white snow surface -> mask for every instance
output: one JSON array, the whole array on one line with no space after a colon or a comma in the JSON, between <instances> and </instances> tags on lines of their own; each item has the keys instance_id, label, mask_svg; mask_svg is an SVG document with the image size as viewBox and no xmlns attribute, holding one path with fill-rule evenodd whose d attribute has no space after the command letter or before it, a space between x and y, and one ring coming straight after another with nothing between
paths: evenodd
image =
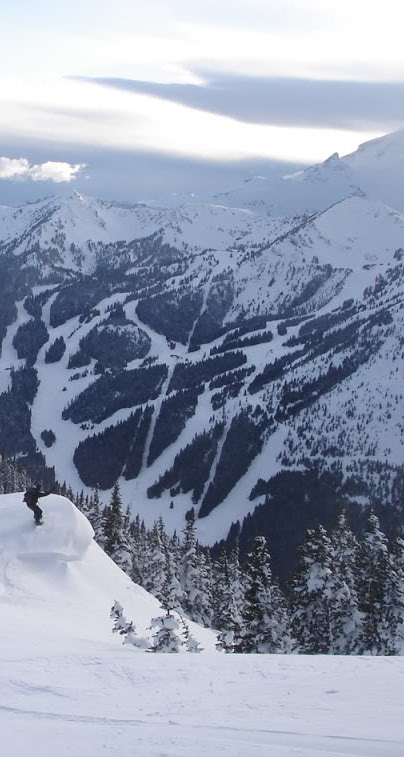
<instances>
[{"instance_id":1,"label":"white snow surface","mask_svg":"<svg viewBox=\"0 0 404 757\"><path fill-rule=\"evenodd\" d=\"M110 606L118 598L140 634L150 635L150 620L159 614L158 601L130 581L93 541L87 521L66 498L52 495L43 500L44 525L36 528L20 494L0 495L0 725L2 753L5 757L71 757L192 757L220 755L226 757L316 757L400 757L404 752L404 729L402 715L402 689L404 658L274 656L270 655L226 655L215 651L212 632L192 624L192 631L204 648L203 654L150 654L124 645L111 633Z\"/></svg>"}]
</instances>

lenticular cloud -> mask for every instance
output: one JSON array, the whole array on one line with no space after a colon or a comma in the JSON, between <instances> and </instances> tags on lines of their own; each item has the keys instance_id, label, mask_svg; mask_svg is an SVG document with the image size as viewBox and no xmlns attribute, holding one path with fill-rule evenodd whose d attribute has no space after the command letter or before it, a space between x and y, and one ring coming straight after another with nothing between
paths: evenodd
<instances>
[{"instance_id":1,"label":"lenticular cloud","mask_svg":"<svg viewBox=\"0 0 404 757\"><path fill-rule=\"evenodd\" d=\"M13 179L39 181L52 181L56 183L66 182L70 182L75 179L80 170L84 168L86 164L73 164L65 162L59 162L49 161L38 164L32 164L25 158L16 158L0 157L0 179Z\"/></svg>"}]
</instances>

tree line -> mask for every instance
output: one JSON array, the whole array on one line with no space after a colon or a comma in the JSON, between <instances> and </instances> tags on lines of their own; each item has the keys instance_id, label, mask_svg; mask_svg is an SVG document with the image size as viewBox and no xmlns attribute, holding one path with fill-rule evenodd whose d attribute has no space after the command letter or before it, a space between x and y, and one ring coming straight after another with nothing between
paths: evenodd
<instances>
[{"instance_id":1,"label":"tree line","mask_svg":"<svg viewBox=\"0 0 404 757\"><path fill-rule=\"evenodd\" d=\"M308 530L299 552L298 564L286 583L282 586L274 579L268 547L264 537L256 536L245 559L241 562L237 544L225 549L213 561L210 549L198 545L194 510L188 511L183 534L168 535L161 517L149 530L138 516L132 521L128 510L124 513L119 487L118 483L113 488L109 504L101 508L97 489L91 497L76 496L76 503L93 525L96 539L108 555L136 582L159 599L167 619L176 611L182 616L218 631L217 647L229 653L275 653L396 655L404 652L404 539L399 537L389 542L382 530L377 516L370 510L362 538L355 537L344 513L340 514L336 527L328 533L322 525ZM171 620L165 623L160 619L157 623L157 645L165 638L170 649L157 651L178 651L172 637L177 625Z\"/></svg>"}]
</instances>

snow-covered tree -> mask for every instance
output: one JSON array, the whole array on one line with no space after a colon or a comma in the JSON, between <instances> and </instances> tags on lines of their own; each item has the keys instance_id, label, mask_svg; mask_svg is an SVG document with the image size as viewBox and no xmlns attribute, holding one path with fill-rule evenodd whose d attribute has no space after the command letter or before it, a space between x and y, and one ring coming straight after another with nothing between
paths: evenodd
<instances>
[{"instance_id":1,"label":"snow-covered tree","mask_svg":"<svg viewBox=\"0 0 404 757\"><path fill-rule=\"evenodd\" d=\"M179 635L180 625L179 621L168 611L164 616L160 616L152 619L150 627L157 629L153 637L153 644L150 651L154 652L171 653L178 653L182 643L181 639Z\"/></svg>"},{"instance_id":2,"label":"snow-covered tree","mask_svg":"<svg viewBox=\"0 0 404 757\"><path fill-rule=\"evenodd\" d=\"M184 593L181 587L176 574L174 558L167 545L165 552L165 578L161 593L161 603L165 610L182 612L182 604L184 597Z\"/></svg>"},{"instance_id":3,"label":"snow-covered tree","mask_svg":"<svg viewBox=\"0 0 404 757\"><path fill-rule=\"evenodd\" d=\"M234 628L236 629L241 626L243 610L244 608L244 588L242 570L241 570L239 554L239 546L237 542L231 550L228 559L230 586L234 608L234 619L235 623Z\"/></svg>"},{"instance_id":4,"label":"snow-covered tree","mask_svg":"<svg viewBox=\"0 0 404 757\"><path fill-rule=\"evenodd\" d=\"M104 509L103 518L103 547L105 552L126 572L130 571L132 561L129 531L129 527L125 528L125 519L122 512L122 503L119 484L118 481L113 488L109 505Z\"/></svg>"},{"instance_id":5,"label":"snow-covered tree","mask_svg":"<svg viewBox=\"0 0 404 757\"><path fill-rule=\"evenodd\" d=\"M213 601L212 596L212 567L209 554L198 547L197 550L197 573L198 579L196 583L196 590L194 595L192 613L192 619L196 622L206 627L211 627L213 611L212 606Z\"/></svg>"},{"instance_id":6,"label":"snow-covered tree","mask_svg":"<svg viewBox=\"0 0 404 757\"><path fill-rule=\"evenodd\" d=\"M148 640L137 635L135 627L132 621L127 621L127 620L124 614L122 605L116 600L111 608L110 617L114 620L113 633L119 633L123 638L123 644L128 644L140 648L146 649L150 647Z\"/></svg>"},{"instance_id":7,"label":"snow-covered tree","mask_svg":"<svg viewBox=\"0 0 404 757\"><path fill-rule=\"evenodd\" d=\"M331 580L330 625L330 653L337 654L356 654L359 650L361 629L362 623L362 615L360 611L357 590L357 570L358 543L349 526L345 514L339 516L337 528L331 533L331 542L332 550L330 567L332 571Z\"/></svg>"},{"instance_id":8,"label":"snow-covered tree","mask_svg":"<svg viewBox=\"0 0 404 757\"><path fill-rule=\"evenodd\" d=\"M390 606L390 626L389 624L390 635L389 644L390 654L404 654L404 538L398 537L392 545L391 556L391 568L389 584L388 599Z\"/></svg>"},{"instance_id":9,"label":"snow-covered tree","mask_svg":"<svg viewBox=\"0 0 404 757\"><path fill-rule=\"evenodd\" d=\"M191 510L184 531L179 579L184 595L183 607L185 612L192 620L206 626L210 626L212 617L212 590L211 567L203 552L198 546L196 538L195 515Z\"/></svg>"},{"instance_id":10,"label":"snow-covered tree","mask_svg":"<svg viewBox=\"0 0 404 757\"><path fill-rule=\"evenodd\" d=\"M144 566L144 581L143 585L146 590L153 594L161 602L163 598L163 588L166 581L166 553L162 539L162 533L158 523L156 521L149 536L148 543L148 558L147 562Z\"/></svg>"},{"instance_id":11,"label":"snow-covered tree","mask_svg":"<svg viewBox=\"0 0 404 757\"><path fill-rule=\"evenodd\" d=\"M122 635L125 633L128 625L128 623L123 613L123 607L119 602L115 600L110 612L110 616L114 622L113 629L113 633L118 633Z\"/></svg>"},{"instance_id":12,"label":"snow-covered tree","mask_svg":"<svg viewBox=\"0 0 404 757\"><path fill-rule=\"evenodd\" d=\"M214 575L215 579L214 588L213 606L214 610L213 623L213 627L219 629L221 642L228 652L226 646L231 636L233 639L233 632L241 629L242 621L237 592L238 585L235 586L233 579L235 574L231 569L235 567L230 562L226 553L224 549L215 565ZM238 566L237 573L237 585L238 583L240 571Z\"/></svg>"},{"instance_id":13,"label":"snow-covered tree","mask_svg":"<svg viewBox=\"0 0 404 757\"><path fill-rule=\"evenodd\" d=\"M4 452L2 452L0 462L0 493L7 493L21 491L32 485L31 479L27 473L14 462L6 457Z\"/></svg>"},{"instance_id":14,"label":"snow-covered tree","mask_svg":"<svg viewBox=\"0 0 404 757\"><path fill-rule=\"evenodd\" d=\"M183 643L188 653L199 653L203 651L203 649L200 644L191 633L188 625L183 618L181 620L183 628L183 633L184 641Z\"/></svg>"},{"instance_id":15,"label":"snow-covered tree","mask_svg":"<svg viewBox=\"0 0 404 757\"><path fill-rule=\"evenodd\" d=\"M132 564L129 573L130 576L133 581L145 587L146 581L146 576L147 572L146 567L148 563L148 542L147 533L144 521L141 521L139 515L137 515L134 521L131 521L130 528L132 551Z\"/></svg>"},{"instance_id":16,"label":"snow-covered tree","mask_svg":"<svg viewBox=\"0 0 404 757\"><path fill-rule=\"evenodd\" d=\"M378 517L371 513L369 516L365 533L359 549L357 568L358 568L358 587L360 607L364 617L361 632L361 649L363 653L378 655L391 654L391 635L390 628L392 607L391 606L391 594L389 590L391 583L391 573L392 569L386 536L381 530Z\"/></svg>"},{"instance_id":17,"label":"snow-covered tree","mask_svg":"<svg viewBox=\"0 0 404 757\"><path fill-rule=\"evenodd\" d=\"M332 550L331 543L323 527L319 526L316 530L308 530L306 539L300 551L300 562L292 581L292 633L297 642L300 652L307 654L328 654L330 650L331 629L330 606L333 596L332 569Z\"/></svg>"},{"instance_id":18,"label":"snow-covered tree","mask_svg":"<svg viewBox=\"0 0 404 757\"><path fill-rule=\"evenodd\" d=\"M215 645L218 651L223 651L227 653L231 653L234 652L235 645L234 640L234 633L235 632L231 631L224 630L219 632L217 636L217 640Z\"/></svg>"},{"instance_id":19,"label":"snow-covered tree","mask_svg":"<svg viewBox=\"0 0 404 757\"><path fill-rule=\"evenodd\" d=\"M254 550L247 556L245 582L245 601L242 618L242 627L240 631L235 633L234 652L249 653L279 653L290 651L292 646L289 630L289 621L285 602L277 585L273 582L270 564L270 557L264 537L256 537Z\"/></svg>"},{"instance_id":20,"label":"snow-covered tree","mask_svg":"<svg viewBox=\"0 0 404 757\"><path fill-rule=\"evenodd\" d=\"M94 531L94 538L97 543L102 544L102 539L103 533L101 517L101 507L99 493L99 487L97 486L94 490L89 500L88 509L86 515L92 526Z\"/></svg>"}]
</instances>

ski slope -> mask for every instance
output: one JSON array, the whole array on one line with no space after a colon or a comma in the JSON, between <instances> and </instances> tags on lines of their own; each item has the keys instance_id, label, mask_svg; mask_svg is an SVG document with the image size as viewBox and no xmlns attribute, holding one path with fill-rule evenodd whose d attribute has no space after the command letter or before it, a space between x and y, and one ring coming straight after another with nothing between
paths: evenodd
<instances>
[{"instance_id":1,"label":"ski slope","mask_svg":"<svg viewBox=\"0 0 404 757\"><path fill-rule=\"evenodd\" d=\"M84 516L66 499L52 494L43 500L44 526L34 527L31 512L22 504L22 494L0 495L0 727L3 755L12 757L50 757L119 757L192 757L220 755L224 757L314 757L319 754L329 757L401 757L404 752L404 731L401 702L404 658L329 657L226 655L215 652L213 632L190 625L204 648L203 654L155 655L124 646L112 635L109 611L113 599L118 599L140 635L149 635L150 618L160 613L157 600L132 583L92 541L92 530Z\"/></svg>"}]
</instances>

